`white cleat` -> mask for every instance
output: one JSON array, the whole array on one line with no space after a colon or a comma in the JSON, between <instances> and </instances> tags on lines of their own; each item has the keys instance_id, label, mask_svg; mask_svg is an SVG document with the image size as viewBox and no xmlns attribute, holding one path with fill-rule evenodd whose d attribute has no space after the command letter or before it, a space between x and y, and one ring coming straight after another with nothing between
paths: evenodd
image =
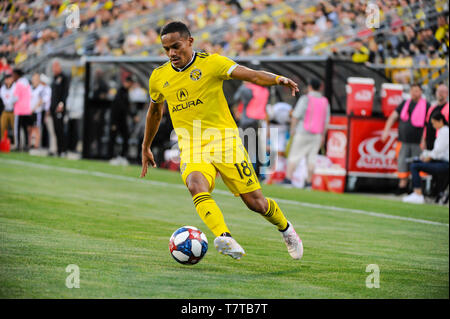
<instances>
[{"instance_id":1,"label":"white cleat","mask_svg":"<svg viewBox=\"0 0 450 319\"><path fill-rule=\"evenodd\" d=\"M214 245L218 252L222 254L231 256L233 259L240 260L241 257L245 255L245 251L243 249L237 242L234 238L225 236L217 236L214 241Z\"/></svg>"},{"instance_id":2,"label":"white cleat","mask_svg":"<svg viewBox=\"0 0 450 319\"><path fill-rule=\"evenodd\" d=\"M289 227L288 228L288 229L281 233L285 242L289 253L293 259L301 259L303 255L303 246L302 241L296 232L294 228L290 222L288 222Z\"/></svg>"}]
</instances>

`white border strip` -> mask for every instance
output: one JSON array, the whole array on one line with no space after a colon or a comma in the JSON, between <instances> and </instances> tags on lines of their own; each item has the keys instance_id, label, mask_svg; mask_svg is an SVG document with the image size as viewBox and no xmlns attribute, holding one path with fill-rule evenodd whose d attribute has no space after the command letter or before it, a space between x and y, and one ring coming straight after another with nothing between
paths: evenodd
<instances>
[{"instance_id":1,"label":"white border strip","mask_svg":"<svg viewBox=\"0 0 450 319\"><path fill-rule=\"evenodd\" d=\"M0 163L16 165L39 168L42 169L55 170L68 173L77 174L100 177L124 181L145 183L157 186L170 187L181 189L187 188L181 184L176 184L158 181L146 180L139 178L123 176L119 175L73 168L53 166L31 162L27 162L18 160L13 160L0 158ZM443 226L449 227L449 224L414 218L392 215L356 209L345 208L315 204L297 201L270 197L278 202L296 206L300 206L322 210L327 210L347 213L351 213L364 215L381 218L406 221L424 224ZM235 196L227 191L216 189L213 193L230 196Z\"/></svg>"}]
</instances>

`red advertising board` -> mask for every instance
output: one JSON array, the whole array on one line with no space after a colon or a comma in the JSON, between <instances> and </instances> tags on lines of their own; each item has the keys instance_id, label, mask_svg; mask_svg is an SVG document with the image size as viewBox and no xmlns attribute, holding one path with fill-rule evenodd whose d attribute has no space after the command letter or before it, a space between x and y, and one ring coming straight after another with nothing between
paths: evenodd
<instances>
[{"instance_id":1,"label":"red advertising board","mask_svg":"<svg viewBox=\"0 0 450 319\"><path fill-rule=\"evenodd\" d=\"M388 139L384 142L380 141L386 120L381 118L372 118L368 117L364 118L354 117L349 119L348 159L348 165L347 170L349 175L376 175L380 176L393 174L397 171L396 148L398 133L396 124L391 130Z\"/></svg>"}]
</instances>

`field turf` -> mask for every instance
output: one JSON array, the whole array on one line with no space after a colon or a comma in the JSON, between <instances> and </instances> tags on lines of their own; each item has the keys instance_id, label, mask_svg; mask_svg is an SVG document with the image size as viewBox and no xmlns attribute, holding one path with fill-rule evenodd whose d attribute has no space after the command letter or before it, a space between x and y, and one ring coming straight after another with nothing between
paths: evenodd
<instances>
[{"instance_id":1,"label":"field turf","mask_svg":"<svg viewBox=\"0 0 450 319\"><path fill-rule=\"evenodd\" d=\"M300 262L291 259L277 230L261 217L246 208L240 199L231 195L220 180L212 194L221 208L233 235L248 253L240 262L218 254L212 244L214 237L199 218L178 173L152 168L145 179L139 179L140 166L117 167L98 161L76 161L11 153L0 155L0 298L292 298L449 298L449 206L416 205L354 194L336 194L283 188L275 185L263 186L264 195L275 199L304 241L304 257ZM205 258L196 266L183 266L174 261L168 251L168 240L173 231L184 224L198 227L206 233L210 246ZM66 266L76 264L80 271L80 289L66 288ZM378 265L380 272L379 288L366 288L366 267L370 264Z\"/></svg>"}]
</instances>

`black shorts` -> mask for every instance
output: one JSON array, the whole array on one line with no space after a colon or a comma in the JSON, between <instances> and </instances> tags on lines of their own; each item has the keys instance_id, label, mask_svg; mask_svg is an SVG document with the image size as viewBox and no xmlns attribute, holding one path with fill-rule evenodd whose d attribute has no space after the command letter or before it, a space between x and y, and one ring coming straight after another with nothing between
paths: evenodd
<instances>
[{"instance_id":1,"label":"black shorts","mask_svg":"<svg viewBox=\"0 0 450 319\"><path fill-rule=\"evenodd\" d=\"M32 116L34 115L30 114L32 115L19 115L17 116L18 120L18 126L23 127L27 127L32 125L33 123Z\"/></svg>"},{"instance_id":2,"label":"black shorts","mask_svg":"<svg viewBox=\"0 0 450 319\"><path fill-rule=\"evenodd\" d=\"M31 124L32 126L40 128L42 123L42 112L36 112L31 115Z\"/></svg>"}]
</instances>

